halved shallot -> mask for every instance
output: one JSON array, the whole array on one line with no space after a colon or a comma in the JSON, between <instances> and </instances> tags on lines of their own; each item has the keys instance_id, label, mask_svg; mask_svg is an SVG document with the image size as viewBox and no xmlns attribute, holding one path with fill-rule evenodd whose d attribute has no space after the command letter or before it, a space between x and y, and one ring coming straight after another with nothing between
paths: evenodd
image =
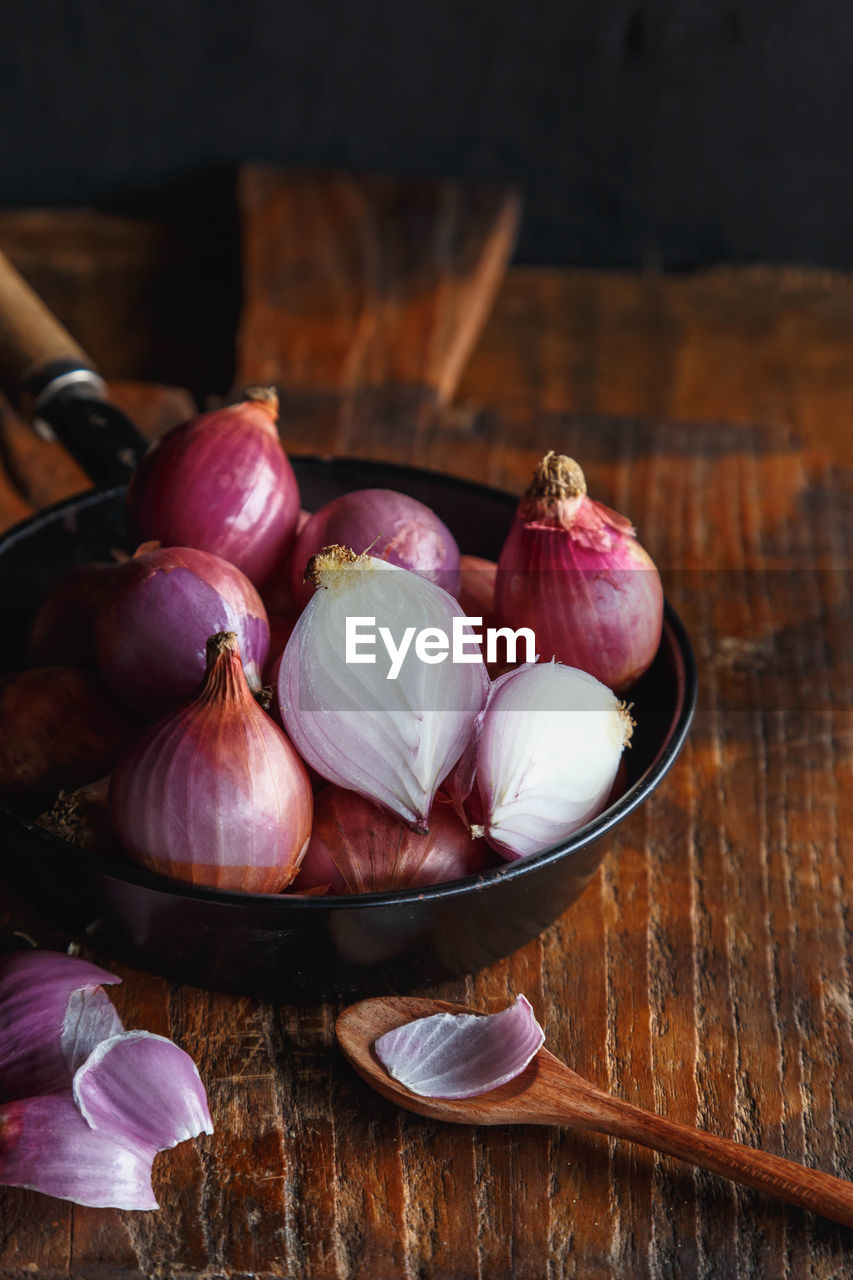
<instances>
[{"instance_id":1,"label":"halved shallot","mask_svg":"<svg viewBox=\"0 0 853 1280\"><path fill-rule=\"evenodd\" d=\"M450 790L458 807L470 816L472 833L481 834L508 861L553 847L591 820L604 807L614 782L624 748L630 739L634 723L626 707L600 682L586 672L553 662L526 665L501 676L491 687L488 703L478 721L473 738L451 779Z\"/></svg>"},{"instance_id":2,"label":"halved shallot","mask_svg":"<svg viewBox=\"0 0 853 1280\"><path fill-rule=\"evenodd\" d=\"M487 694L488 678L480 653L473 650L464 663L440 659L433 644L435 638L466 629L465 616L455 599L435 584L414 573L342 547L330 547L312 559L308 570L318 589L299 618L284 653L278 680L279 703L285 726L300 754L321 776L378 803L417 830L425 831L436 790L462 753ZM368 629L359 639L353 634L361 624Z\"/></svg>"}]
</instances>

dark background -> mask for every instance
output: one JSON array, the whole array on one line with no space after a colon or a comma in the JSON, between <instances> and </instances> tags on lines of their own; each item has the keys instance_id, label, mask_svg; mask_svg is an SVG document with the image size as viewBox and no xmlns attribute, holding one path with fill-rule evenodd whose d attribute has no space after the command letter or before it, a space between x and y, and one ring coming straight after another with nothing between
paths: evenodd
<instances>
[{"instance_id":1,"label":"dark background","mask_svg":"<svg viewBox=\"0 0 853 1280\"><path fill-rule=\"evenodd\" d=\"M0 61L0 204L94 205L122 212L183 211L216 222L229 204L234 165L241 159L517 183L527 196L520 260L569 264L693 266L720 261L791 261L853 265L853 5L844 0L457 0L120 0L19 0L5 5Z\"/></svg>"}]
</instances>

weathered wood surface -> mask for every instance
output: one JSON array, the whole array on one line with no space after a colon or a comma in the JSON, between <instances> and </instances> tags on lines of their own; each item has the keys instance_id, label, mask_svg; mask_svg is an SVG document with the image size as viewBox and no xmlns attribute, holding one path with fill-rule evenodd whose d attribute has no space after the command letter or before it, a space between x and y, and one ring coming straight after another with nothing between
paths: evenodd
<instances>
[{"instance_id":1,"label":"weathered wood surface","mask_svg":"<svg viewBox=\"0 0 853 1280\"><path fill-rule=\"evenodd\" d=\"M243 234L245 304L238 333L236 378L241 385L276 383L282 390L282 417L311 449L335 421L338 452L360 453L363 439L373 437L377 423L389 437L420 430L451 399L494 300L516 240L520 207L518 195L502 189L468 189L451 182L405 182L384 178L329 178L308 174L282 179L279 170L265 166L248 166L241 174L239 189Z\"/></svg>"},{"instance_id":2,"label":"weathered wood surface","mask_svg":"<svg viewBox=\"0 0 853 1280\"><path fill-rule=\"evenodd\" d=\"M338 392L293 396L285 435L302 451L338 449L423 463L517 490L548 446L573 452L585 463L593 493L635 518L643 541L664 567L668 592L690 628L702 676L699 712L683 756L653 799L621 828L601 871L576 906L529 947L482 973L426 993L489 1010L527 993L546 1026L548 1047L584 1075L629 1101L840 1175L853 1178L853 995L850 978L851 831L853 827L853 687L850 556L853 533L853 478L798 442L795 432L843 421L853 372L833 363L850 314L850 280L813 277L804 310L791 309L785 276L766 276L757 310L754 275L724 272L694 282L512 271L454 404L417 423L364 422L352 437ZM853 1274L853 1233L634 1147L565 1130L454 1128L402 1113L367 1090L333 1046L334 1006L276 1007L176 986L118 966L125 980L114 996L126 1024L168 1034L196 1056L209 1092L217 1133L157 1157L154 1174L163 1209L151 1215L82 1209L19 1190L0 1191L0 1277L277 1276L320 1278L714 1277L833 1278ZM62 937L13 903L2 918L55 945ZM684 323L677 341L653 299L682 298ZM765 354L789 332L801 333L785 372ZM718 297L715 341L705 333L707 289ZM665 422L664 414L708 412L722 422ZM830 456L845 440L831 428L822 442ZM783 380L797 391L787 403L777 398ZM741 370L725 392L725 369Z\"/></svg>"},{"instance_id":3,"label":"weathered wood surface","mask_svg":"<svg viewBox=\"0 0 853 1280\"><path fill-rule=\"evenodd\" d=\"M722 421L792 428L838 461L853 466L853 276L849 274L793 268L740 267L676 274L514 269L499 296L484 338L466 369L456 403L463 406L523 407L542 414L552 411L643 416L652 419Z\"/></svg>"}]
</instances>

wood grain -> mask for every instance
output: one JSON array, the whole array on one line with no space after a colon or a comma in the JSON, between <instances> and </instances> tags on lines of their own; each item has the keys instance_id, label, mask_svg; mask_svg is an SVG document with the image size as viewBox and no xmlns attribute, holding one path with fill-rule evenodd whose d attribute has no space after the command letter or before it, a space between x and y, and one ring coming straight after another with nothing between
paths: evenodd
<instances>
[{"instance_id":1,"label":"wood grain","mask_svg":"<svg viewBox=\"0 0 853 1280\"><path fill-rule=\"evenodd\" d=\"M853 1183L769 1153L672 1120L645 1108L637 1107L591 1083L542 1046L520 1074L503 1084L472 1096L444 1097L413 1093L390 1074L375 1050L380 1038L417 1020L434 1019L436 1015L477 1015L477 1009L445 1001L415 997L388 996L368 999L346 1008L336 1020L336 1036L349 1062L370 1087L394 1104L422 1116L453 1124L567 1126L585 1132L600 1133L638 1144L811 1211L853 1228Z\"/></svg>"},{"instance_id":2,"label":"wood grain","mask_svg":"<svg viewBox=\"0 0 853 1280\"><path fill-rule=\"evenodd\" d=\"M629 1102L846 1178L853 1177L853 995L850 970L851 831L853 827L853 591L853 476L838 465L853 387L853 367L843 362L852 286L849 277L732 271L676 278L512 271L454 400L411 433L395 417L365 422L350 449L442 468L519 491L540 454L550 446L577 453L596 496L628 513L664 570L668 593L689 627L700 666L700 706L687 746L665 783L615 838L603 868L576 905L536 941L491 969L427 993L494 1012L523 990L546 1026L548 1047L589 1079ZM114 997L127 1024L169 1034L196 1056L211 1096L217 1133L156 1158L157 1215L85 1210L12 1188L0 1191L0 1277L155 1277L443 1278L646 1277L838 1280L853 1270L853 1232L660 1156L595 1135L552 1129L451 1127L403 1113L369 1091L335 1051L332 1008L275 1007L184 989L119 966L124 981ZM303 452L341 445L338 390L303 388L291 397L289 433ZM62 944L62 934L8 896L0 900L0 920L48 945Z\"/></svg>"},{"instance_id":3,"label":"wood grain","mask_svg":"<svg viewBox=\"0 0 853 1280\"><path fill-rule=\"evenodd\" d=\"M276 384L283 394L282 421L299 416L301 394L335 416L337 449L357 452L378 418L388 421L395 432L408 431L451 398L492 304L516 240L520 203L517 194L506 190L463 188L453 183L402 182L384 178L285 173L271 166L244 167L238 187L244 235L244 306L238 336L237 380L240 385Z\"/></svg>"},{"instance_id":4,"label":"wood grain","mask_svg":"<svg viewBox=\"0 0 853 1280\"><path fill-rule=\"evenodd\" d=\"M515 268L501 291L485 334L466 369L456 401L460 407L475 410L484 404L507 409L525 408L543 414L558 412L629 415L655 419L715 421L787 427L846 466L853 464L853 361L853 275L798 268L723 267L686 274Z\"/></svg>"}]
</instances>

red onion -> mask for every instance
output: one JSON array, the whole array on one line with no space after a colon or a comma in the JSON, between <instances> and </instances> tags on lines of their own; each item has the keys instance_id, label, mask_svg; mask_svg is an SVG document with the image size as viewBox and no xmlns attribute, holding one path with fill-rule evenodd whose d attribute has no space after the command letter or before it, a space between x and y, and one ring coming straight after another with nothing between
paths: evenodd
<instances>
[{"instance_id":1,"label":"red onion","mask_svg":"<svg viewBox=\"0 0 853 1280\"><path fill-rule=\"evenodd\" d=\"M44 596L33 620L30 631L29 658L33 665L88 665L95 663L93 629L94 617L98 606L108 591L117 566L115 562L92 562L73 567L58 578Z\"/></svg>"},{"instance_id":2,"label":"red onion","mask_svg":"<svg viewBox=\"0 0 853 1280\"><path fill-rule=\"evenodd\" d=\"M310 838L312 810L311 790L304 766L283 732L257 704L246 683L234 632L211 637L207 646L207 675L203 688L190 704L155 724L116 766L110 780L109 803L115 830L131 856L153 871L181 880L221 889L273 893L283 889L295 875Z\"/></svg>"},{"instance_id":3,"label":"red onion","mask_svg":"<svg viewBox=\"0 0 853 1280\"><path fill-rule=\"evenodd\" d=\"M389 891L450 881L473 875L493 864L490 852L484 840L472 839L449 804L434 804L429 819L429 834L418 834L370 801L340 787L328 786L316 797L311 840L293 889L301 891L328 885L331 893L348 894Z\"/></svg>"},{"instance_id":4,"label":"red onion","mask_svg":"<svg viewBox=\"0 0 853 1280\"><path fill-rule=\"evenodd\" d=\"M455 595L459 586L459 550L451 532L429 507L407 495L386 489L366 489L343 494L323 506L305 523L294 543L289 559L293 597L301 606L311 597L311 588L303 586L303 576L309 559L329 544L345 545L358 553L369 551L372 557L416 572Z\"/></svg>"},{"instance_id":5,"label":"red onion","mask_svg":"<svg viewBox=\"0 0 853 1280\"><path fill-rule=\"evenodd\" d=\"M252 389L244 402L200 415L172 429L148 451L133 476L128 495L129 518L142 537L169 545L194 547L220 556L240 568L253 582L262 583L280 561L293 537L299 510L297 481L277 433L278 400L273 390Z\"/></svg>"},{"instance_id":6,"label":"red onion","mask_svg":"<svg viewBox=\"0 0 853 1280\"><path fill-rule=\"evenodd\" d=\"M637 541L632 526L623 516L588 498L583 473L575 461L552 452L544 458L520 504L516 518L501 553L495 599L502 622L515 629L524 626L534 630L539 658L557 660L589 672L615 692L623 692L643 674L654 658L660 642L663 614L663 589L654 563Z\"/></svg>"},{"instance_id":7,"label":"red onion","mask_svg":"<svg viewBox=\"0 0 853 1280\"><path fill-rule=\"evenodd\" d=\"M116 569L109 597L100 605L95 622L96 657L103 677L116 696L148 719L177 707L195 694L205 673L205 646L209 635L232 629L237 635L247 678L253 691L259 691L269 643L267 614L256 589L239 569L217 556L197 549L179 547L150 549L145 543L133 558Z\"/></svg>"},{"instance_id":8,"label":"red onion","mask_svg":"<svg viewBox=\"0 0 853 1280\"><path fill-rule=\"evenodd\" d=\"M119 706L93 673L77 667L45 667L9 674L0 681L0 795L11 801L30 806L53 801L61 787L71 789L93 781L107 772L139 731L139 726L123 707Z\"/></svg>"}]
</instances>

